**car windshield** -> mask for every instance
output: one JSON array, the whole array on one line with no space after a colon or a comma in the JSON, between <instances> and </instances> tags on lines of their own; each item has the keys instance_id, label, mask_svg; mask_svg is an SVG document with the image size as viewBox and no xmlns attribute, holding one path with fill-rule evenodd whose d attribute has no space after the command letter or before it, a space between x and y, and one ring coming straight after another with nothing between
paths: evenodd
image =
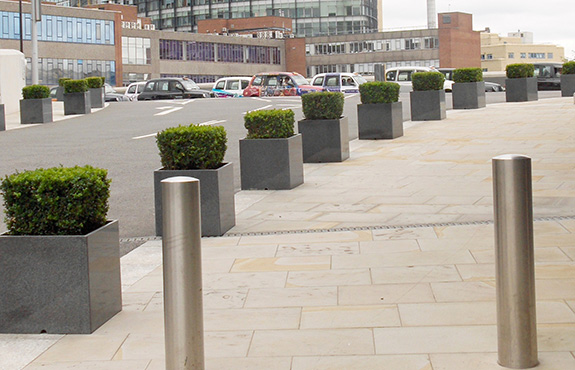
<instances>
[{"instance_id":1,"label":"car windshield","mask_svg":"<svg viewBox=\"0 0 575 370\"><path fill-rule=\"evenodd\" d=\"M362 84L368 81L362 76L360 75L355 75L354 78L358 84Z\"/></svg>"},{"instance_id":2,"label":"car windshield","mask_svg":"<svg viewBox=\"0 0 575 370\"><path fill-rule=\"evenodd\" d=\"M105 89L105 93L116 93L116 92L112 87L111 85L106 84L104 85Z\"/></svg>"},{"instance_id":3,"label":"car windshield","mask_svg":"<svg viewBox=\"0 0 575 370\"><path fill-rule=\"evenodd\" d=\"M294 82L299 86L300 85L308 85L309 83L303 76L299 75L292 75L291 77Z\"/></svg>"},{"instance_id":4,"label":"car windshield","mask_svg":"<svg viewBox=\"0 0 575 370\"><path fill-rule=\"evenodd\" d=\"M199 86L192 80L185 80L181 81L183 85L186 90L198 90L199 88Z\"/></svg>"}]
</instances>

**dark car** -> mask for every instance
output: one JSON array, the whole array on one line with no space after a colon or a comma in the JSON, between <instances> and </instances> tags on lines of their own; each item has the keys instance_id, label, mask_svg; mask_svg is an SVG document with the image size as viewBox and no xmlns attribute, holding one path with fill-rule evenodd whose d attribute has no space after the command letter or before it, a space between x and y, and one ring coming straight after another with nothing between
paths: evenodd
<instances>
[{"instance_id":1,"label":"dark car","mask_svg":"<svg viewBox=\"0 0 575 370\"><path fill-rule=\"evenodd\" d=\"M561 90L561 82L560 78L562 70L562 63L534 63L534 75L537 79L538 90Z\"/></svg>"},{"instance_id":2,"label":"dark car","mask_svg":"<svg viewBox=\"0 0 575 370\"><path fill-rule=\"evenodd\" d=\"M200 89L196 83L193 80L185 78L160 78L158 79L153 79L147 82L142 93L137 97L137 101L148 100L187 99L202 98L207 98L215 96L211 91Z\"/></svg>"},{"instance_id":3,"label":"dark car","mask_svg":"<svg viewBox=\"0 0 575 370\"><path fill-rule=\"evenodd\" d=\"M123 94L119 94L112 86L105 82L104 87L104 92L105 102L123 101L127 101Z\"/></svg>"}]
</instances>

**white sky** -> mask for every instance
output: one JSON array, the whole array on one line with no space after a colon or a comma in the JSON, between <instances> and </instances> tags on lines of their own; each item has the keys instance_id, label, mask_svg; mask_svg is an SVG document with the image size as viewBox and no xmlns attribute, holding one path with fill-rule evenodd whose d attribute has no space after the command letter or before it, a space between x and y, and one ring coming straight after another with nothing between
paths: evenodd
<instances>
[{"instance_id":1,"label":"white sky","mask_svg":"<svg viewBox=\"0 0 575 370\"><path fill-rule=\"evenodd\" d=\"M565 58L575 59L575 0L440 0L436 0L436 9L437 13L452 11L457 11L473 14L473 29L477 31L490 27L491 32L506 36L510 32L516 32L517 30L533 32L534 38L534 43L550 43L565 47ZM427 0L383 0L383 29L410 26L423 26L427 24Z\"/></svg>"}]
</instances>

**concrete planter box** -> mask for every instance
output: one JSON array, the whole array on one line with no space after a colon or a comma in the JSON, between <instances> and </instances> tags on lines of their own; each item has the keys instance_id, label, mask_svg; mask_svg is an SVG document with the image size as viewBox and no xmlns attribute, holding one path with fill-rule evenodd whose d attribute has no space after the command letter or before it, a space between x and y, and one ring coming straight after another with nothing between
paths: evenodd
<instances>
[{"instance_id":1,"label":"concrete planter box","mask_svg":"<svg viewBox=\"0 0 575 370\"><path fill-rule=\"evenodd\" d=\"M59 334L90 334L120 311L122 307L119 246L119 229L117 221L112 221L104 226L86 235L52 236L24 236L0 235L0 298L0 333Z\"/></svg>"},{"instance_id":2,"label":"concrete planter box","mask_svg":"<svg viewBox=\"0 0 575 370\"><path fill-rule=\"evenodd\" d=\"M155 209L156 235L161 236L163 228L161 182L164 179L176 176L186 176L198 179L200 183L201 223L202 236L221 236L235 225L234 177L232 163L227 163L217 169L197 170L169 170L159 169L154 172L154 191Z\"/></svg>"},{"instance_id":3,"label":"concrete planter box","mask_svg":"<svg viewBox=\"0 0 575 370\"><path fill-rule=\"evenodd\" d=\"M396 102L392 103L370 104L357 104L358 124L358 135L359 139L392 139L403 136L403 123L402 102Z\"/></svg>"},{"instance_id":4,"label":"concrete planter box","mask_svg":"<svg viewBox=\"0 0 575 370\"><path fill-rule=\"evenodd\" d=\"M442 120L446 118L445 90L431 90L429 91L410 91L411 115L411 121Z\"/></svg>"},{"instance_id":5,"label":"concrete planter box","mask_svg":"<svg viewBox=\"0 0 575 370\"><path fill-rule=\"evenodd\" d=\"M537 78L534 77L530 78L521 78L507 79L505 80L506 88L506 102L513 102L538 101Z\"/></svg>"},{"instance_id":6,"label":"concrete planter box","mask_svg":"<svg viewBox=\"0 0 575 370\"><path fill-rule=\"evenodd\" d=\"M3 104L0 104L0 131L4 131L6 130L5 113L5 109Z\"/></svg>"},{"instance_id":7,"label":"concrete planter box","mask_svg":"<svg viewBox=\"0 0 575 370\"><path fill-rule=\"evenodd\" d=\"M482 80L481 82L454 83L452 89L453 109L475 109L482 108L486 106L485 84Z\"/></svg>"},{"instance_id":8,"label":"concrete planter box","mask_svg":"<svg viewBox=\"0 0 575 370\"><path fill-rule=\"evenodd\" d=\"M59 101L64 101L64 96L65 90L63 86L58 86L56 90L56 100Z\"/></svg>"},{"instance_id":9,"label":"concrete planter box","mask_svg":"<svg viewBox=\"0 0 575 370\"><path fill-rule=\"evenodd\" d=\"M48 123L53 121L53 117L52 102L51 98L46 98L42 99L26 99L20 100L20 112L21 124Z\"/></svg>"},{"instance_id":10,"label":"concrete planter box","mask_svg":"<svg viewBox=\"0 0 575 370\"><path fill-rule=\"evenodd\" d=\"M101 88L89 88L90 96L91 108L103 108L104 106L105 100L104 93L104 89L103 87Z\"/></svg>"},{"instance_id":11,"label":"concrete planter box","mask_svg":"<svg viewBox=\"0 0 575 370\"><path fill-rule=\"evenodd\" d=\"M570 74L568 75L561 75L561 96L564 97L573 97L575 93L575 74Z\"/></svg>"},{"instance_id":12,"label":"concrete planter box","mask_svg":"<svg viewBox=\"0 0 575 370\"><path fill-rule=\"evenodd\" d=\"M339 119L329 120L305 120L298 121L298 130L302 137L303 159L304 163L341 162L349 158L349 143L348 120L346 116Z\"/></svg>"},{"instance_id":13,"label":"concrete planter box","mask_svg":"<svg viewBox=\"0 0 575 370\"><path fill-rule=\"evenodd\" d=\"M255 189L264 190L282 190L295 188L303 183L304 176L303 167L302 134L297 134L288 138L260 139L240 139L240 148L241 189L246 190Z\"/></svg>"},{"instance_id":14,"label":"concrete planter box","mask_svg":"<svg viewBox=\"0 0 575 370\"><path fill-rule=\"evenodd\" d=\"M81 93L64 93L64 115L83 114L87 114L91 113L91 100L90 93L89 91Z\"/></svg>"}]
</instances>

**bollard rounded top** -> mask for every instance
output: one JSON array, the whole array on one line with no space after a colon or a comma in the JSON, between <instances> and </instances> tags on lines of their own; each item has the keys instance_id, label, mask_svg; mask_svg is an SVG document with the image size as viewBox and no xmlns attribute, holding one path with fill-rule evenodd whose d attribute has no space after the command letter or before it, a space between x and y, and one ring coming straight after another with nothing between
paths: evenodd
<instances>
[{"instance_id":1,"label":"bollard rounded top","mask_svg":"<svg viewBox=\"0 0 575 370\"><path fill-rule=\"evenodd\" d=\"M504 154L506 155L502 155L491 158L494 160L530 160L531 158L527 156L519 154Z\"/></svg>"},{"instance_id":2,"label":"bollard rounded top","mask_svg":"<svg viewBox=\"0 0 575 370\"><path fill-rule=\"evenodd\" d=\"M175 177L170 177L165 179L160 182L162 183L188 183L199 182L199 180L195 178L187 176L173 176Z\"/></svg>"}]
</instances>

